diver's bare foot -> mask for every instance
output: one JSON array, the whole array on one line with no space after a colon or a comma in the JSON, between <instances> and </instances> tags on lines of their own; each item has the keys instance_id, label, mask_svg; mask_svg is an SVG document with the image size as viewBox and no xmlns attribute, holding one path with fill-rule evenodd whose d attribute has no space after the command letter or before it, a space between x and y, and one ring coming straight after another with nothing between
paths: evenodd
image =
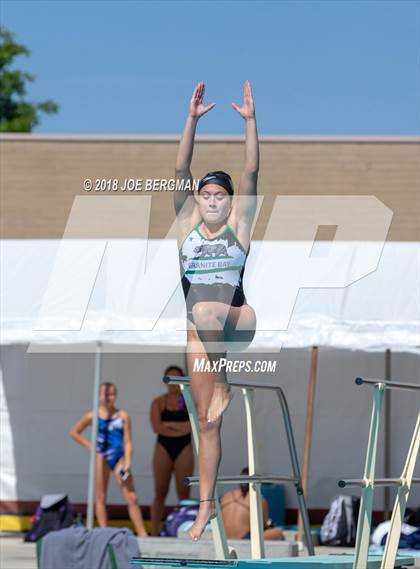
<instances>
[{"instance_id":1,"label":"diver's bare foot","mask_svg":"<svg viewBox=\"0 0 420 569\"><path fill-rule=\"evenodd\" d=\"M214 389L212 397L209 406L207 418L208 422L215 422L226 410L229 404L233 397L229 384L225 383L215 383Z\"/></svg>"},{"instance_id":2,"label":"diver's bare foot","mask_svg":"<svg viewBox=\"0 0 420 569\"><path fill-rule=\"evenodd\" d=\"M212 499L200 501L200 507L195 521L189 533L189 534L193 541L198 541L200 538L208 522L216 517L216 512L214 504L215 500Z\"/></svg>"}]
</instances>

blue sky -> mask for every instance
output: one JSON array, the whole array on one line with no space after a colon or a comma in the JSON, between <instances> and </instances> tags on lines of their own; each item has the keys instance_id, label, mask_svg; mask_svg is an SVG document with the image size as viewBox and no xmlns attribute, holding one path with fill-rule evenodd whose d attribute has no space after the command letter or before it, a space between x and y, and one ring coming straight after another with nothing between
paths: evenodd
<instances>
[{"instance_id":1,"label":"blue sky","mask_svg":"<svg viewBox=\"0 0 420 569\"><path fill-rule=\"evenodd\" d=\"M416 0L299 0L192 2L158 2L99 0L72 1L62 0L2 0L2 23L16 34L16 40L30 48L31 58L18 57L15 66L35 74L37 78L28 91L28 100L39 101L51 98L61 106L57 115L43 117L35 133L85 133L176 134L182 130L191 94L196 82L202 79L206 82L207 100L218 105L200 121L198 133L238 134L243 132L243 121L230 106L232 101L240 102L243 81L250 78L254 93L260 134L309 135L411 135L420 133L419 102L419 36L420 2Z\"/></svg>"}]
</instances>

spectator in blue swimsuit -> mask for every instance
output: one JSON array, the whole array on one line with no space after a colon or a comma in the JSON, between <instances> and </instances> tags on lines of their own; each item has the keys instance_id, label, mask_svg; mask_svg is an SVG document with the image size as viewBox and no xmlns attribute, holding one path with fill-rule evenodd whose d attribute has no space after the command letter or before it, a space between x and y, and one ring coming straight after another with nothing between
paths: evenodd
<instances>
[{"instance_id":1,"label":"spectator in blue swimsuit","mask_svg":"<svg viewBox=\"0 0 420 569\"><path fill-rule=\"evenodd\" d=\"M131 425L131 419L126 411L117 409L115 405L117 394L116 386L111 382L101 383L99 395L100 401L98 423L97 452L96 459L96 517L100 527L107 527L108 521L106 507L106 497L110 471L112 472L121 491L127 503L129 515L137 534L143 537L148 535L145 528L135 489L134 478L131 472L132 450ZM71 428L70 435L74 440L88 449L92 448L90 443L81 433L92 424L93 411L89 411Z\"/></svg>"}]
</instances>

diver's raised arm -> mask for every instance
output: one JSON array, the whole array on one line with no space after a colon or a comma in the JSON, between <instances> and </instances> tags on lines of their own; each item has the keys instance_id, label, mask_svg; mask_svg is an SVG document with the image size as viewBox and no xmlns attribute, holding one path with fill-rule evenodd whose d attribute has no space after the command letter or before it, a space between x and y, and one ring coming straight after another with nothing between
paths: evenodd
<instances>
[{"instance_id":1,"label":"diver's raised arm","mask_svg":"<svg viewBox=\"0 0 420 569\"><path fill-rule=\"evenodd\" d=\"M245 147L245 160L236 194L234 208L238 220L242 220L248 223L252 221L255 215L257 203L256 199L257 193L257 186L259 166L259 145L253 96L250 83L247 79L244 84L243 91L243 102L241 107L234 103L232 103L233 108L238 112L245 121L245 130L246 134Z\"/></svg>"},{"instance_id":2,"label":"diver's raised arm","mask_svg":"<svg viewBox=\"0 0 420 569\"><path fill-rule=\"evenodd\" d=\"M175 167L175 175L177 180L182 180L189 182L188 186L192 188L193 181L190 169L193 153L194 141L197 123L201 117L215 106L215 102L204 106L203 101L205 89L204 81L200 81L195 88L190 103L188 116L184 128L178 148ZM178 191L174 192L174 204L177 215L183 206L187 198L193 194L192 189L185 191Z\"/></svg>"},{"instance_id":3,"label":"diver's raised arm","mask_svg":"<svg viewBox=\"0 0 420 569\"><path fill-rule=\"evenodd\" d=\"M243 93L243 102L240 108L236 103L232 103L233 108L240 114L245 121L246 125L245 157L245 161L238 190L238 194L249 195L256 193L256 185L259 167L259 146L254 103L251 86L249 80L244 82Z\"/></svg>"}]
</instances>

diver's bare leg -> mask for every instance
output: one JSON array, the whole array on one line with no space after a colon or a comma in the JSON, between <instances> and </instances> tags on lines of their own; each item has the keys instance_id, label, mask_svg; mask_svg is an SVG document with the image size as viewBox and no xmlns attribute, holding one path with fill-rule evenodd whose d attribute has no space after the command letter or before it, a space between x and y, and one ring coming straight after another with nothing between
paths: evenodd
<instances>
[{"instance_id":1,"label":"diver's bare leg","mask_svg":"<svg viewBox=\"0 0 420 569\"><path fill-rule=\"evenodd\" d=\"M207 523L215 511L215 505L213 500L217 475L221 457L221 440L220 436L221 418L210 424L207 419L208 409L212 398L217 377L214 373L195 371L194 363L202 358L209 361L203 345L196 330L189 329L187 333L187 366L192 394L196 407L199 420L199 450L198 454L200 485L200 500L207 500L201 502L197 517L190 531L191 538L195 541L199 539Z\"/></svg>"},{"instance_id":2,"label":"diver's bare leg","mask_svg":"<svg viewBox=\"0 0 420 569\"><path fill-rule=\"evenodd\" d=\"M212 302L199 302L194 305L192 312L197 333L202 343L215 378L214 383L214 389L207 416L208 422L214 422L220 417L227 408L232 398L229 385L227 381L225 366L221 365L226 359L226 349L224 343L224 326L222 323L226 317L227 312L227 308L220 303Z\"/></svg>"}]
</instances>

